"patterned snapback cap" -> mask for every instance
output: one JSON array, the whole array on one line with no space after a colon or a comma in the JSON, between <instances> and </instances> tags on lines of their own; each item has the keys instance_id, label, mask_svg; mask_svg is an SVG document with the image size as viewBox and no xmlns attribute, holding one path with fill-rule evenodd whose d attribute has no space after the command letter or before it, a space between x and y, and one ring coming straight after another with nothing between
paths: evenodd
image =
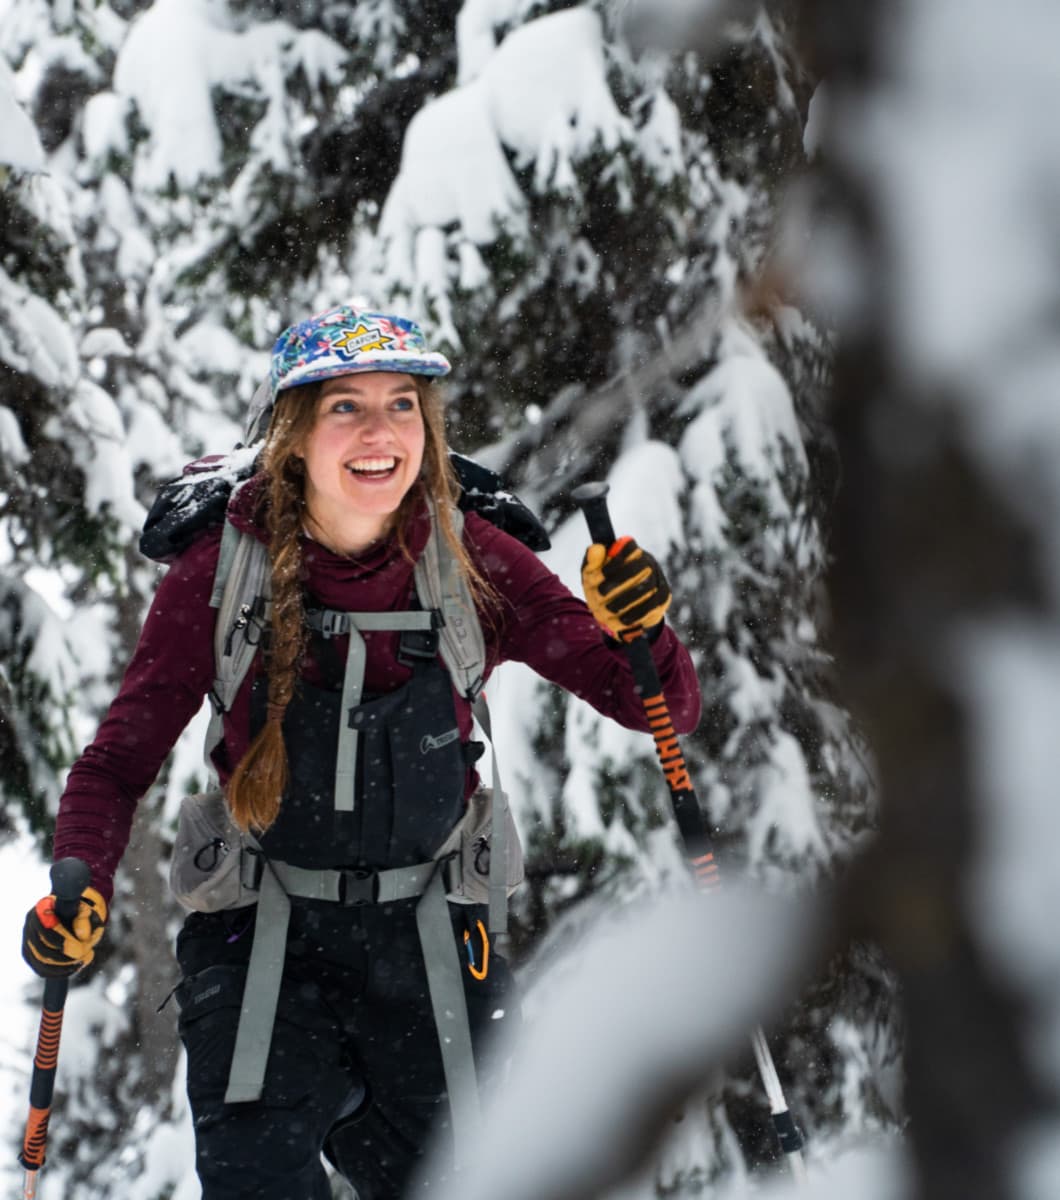
<instances>
[{"instance_id":1,"label":"patterned snapback cap","mask_svg":"<svg viewBox=\"0 0 1060 1200\"><path fill-rule=\"evenodd\" d=\"M353 373L382 370L429 376L442 376L450 372L450 363L442 354L429 350L421 329L415 322L401 317L362 310L349 306L339 306L292 325L281 334L273 347L270 372L271 393L274 397L280 391L310 382Z\"/></svg>"}]
</instances>

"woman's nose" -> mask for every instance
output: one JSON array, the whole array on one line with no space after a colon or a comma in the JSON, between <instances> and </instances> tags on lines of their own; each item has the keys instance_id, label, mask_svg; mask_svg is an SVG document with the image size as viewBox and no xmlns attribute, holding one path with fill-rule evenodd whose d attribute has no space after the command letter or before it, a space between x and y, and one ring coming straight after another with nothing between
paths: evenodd
<instances>
[{"instance_id":1,"label":"woman's nose","mask_svg":"<svg viewBox=\"0 0 1060 1200\"><path fill-rule=\"evenodd\" d=\"M386 414L380 411L369 410L363 413L362 418L358 425L358 431L361 437L366 440L375 440L386 433L387 429Z\"/></svg>"}]
</instances>

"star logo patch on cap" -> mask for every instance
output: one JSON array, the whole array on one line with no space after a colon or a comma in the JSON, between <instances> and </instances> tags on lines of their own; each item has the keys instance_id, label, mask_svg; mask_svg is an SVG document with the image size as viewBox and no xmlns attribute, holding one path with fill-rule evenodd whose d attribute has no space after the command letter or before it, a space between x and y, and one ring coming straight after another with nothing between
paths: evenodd
<instances>
[{"instance_id":1,"label":"star logo patch on cap","mask_svg":"<svg viewBox=\"0 0 1060 1200\"><path fill-rule=\"evenodd\" d=\"M332 342L331 349L345 359L352 359L366 351L389 349L396 339L383 333L381 327L360 322L355 328L345 330L340 338Z\"/></svg>"}]
</instances>

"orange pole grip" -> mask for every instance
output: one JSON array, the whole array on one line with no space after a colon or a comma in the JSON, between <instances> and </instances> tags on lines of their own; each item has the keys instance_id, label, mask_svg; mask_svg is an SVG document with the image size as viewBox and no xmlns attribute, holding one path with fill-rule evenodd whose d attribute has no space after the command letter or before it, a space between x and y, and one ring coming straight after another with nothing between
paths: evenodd
<instances>
[{"instance_id":1,"label":"orange pole grip","mask_svg":"<svg viewBox=\"0 0 1060 1200\"><path fill-rule=\"evenodd\" d=\"M30 1106L22 1152L22 1163L28 1169L38 1169L44 1164L44 1149L46 1144L48 1123L51 1110Z\"/></svg>"}]
</instances>

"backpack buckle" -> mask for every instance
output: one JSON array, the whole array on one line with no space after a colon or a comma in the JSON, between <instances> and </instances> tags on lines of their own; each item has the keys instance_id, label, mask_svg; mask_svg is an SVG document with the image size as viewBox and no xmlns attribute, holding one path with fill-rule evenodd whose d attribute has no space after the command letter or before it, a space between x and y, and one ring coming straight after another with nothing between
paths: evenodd
<instances>
[{"instance_id":1,"label":"backpack buckle","mask_svg":"<svg viewBox=\"0 0 1060 1200\"><path fill-rule=\"evenodd\" d=\"M379 891L379 879L378 872L369 869L360 868L339 870L338 900L345 906L360 907L377 903Z\"/></svg>"},{"instance_id":2,"label":"backpack buckle","mask_svg":"<svg viewBox=\"0 0 1060 1200\"><path fill-rule=\"evenodd\" d=\"M400 635L397 659L402 666L415 667L417 663L433 661L437 656L439 648L439 636L435 628L428 630L406 630Z\"/></svg>"},{"instance_id":3,"label":"backpack buckle","mask_svg":"<svg viewBox=\"0 0 1060 1200\"><path fill-rule=\"evenodd\" d=\"M447 893L461 894L463 889L463 866L461 852L458 848L445 856L440 861L440 866Z\"/></svg>"},{"instance_id":4,"label":"backpack buckle","mask_svg":"<svg viewBox=\"0 0 1060 1200\"><path fill-rule=\"evenodd\" d=\"M226 638L224 652L225 656L231 656L236 635L241 633L247 645L256 647L261 644L262 638L266 631L265 612L265 601L262 596L258 596L250 603L241 604L235 620Z\"/></svg>"},{"instance_id":5,"label":"backpack buckle","mask_svg":"<svg viewBox=\"0 0 1060 1200\"><path fill-rule=\"evenodd\" d=\"M249 846L242 846L240 852L240 866L239 870L241 886L249 890L259 891L265 867L265 856L261 851Z\"/></svg>"},{"instance_id":6,"label":"backpack buckle","mask_svg":"<svg viewBox=\"0 0 1060 1200\"><path fill-rule=\"evenodd\" d=\"M326 640L348 631L346 624L346 614L335 610L325 609L320 615L320 633Z\"/></svg>"}]
</instances>

